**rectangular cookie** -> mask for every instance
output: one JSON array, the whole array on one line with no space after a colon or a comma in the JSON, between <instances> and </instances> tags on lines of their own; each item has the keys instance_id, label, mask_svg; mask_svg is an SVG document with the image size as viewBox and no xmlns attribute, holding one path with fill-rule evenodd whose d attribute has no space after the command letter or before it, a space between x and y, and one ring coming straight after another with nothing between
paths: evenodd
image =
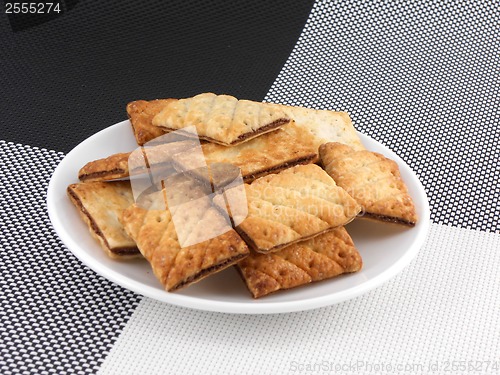
<instances>
[{"instance_id":1,"label":"rectangular cookie","mask_svg":"<svg viewBox=\"0 0 500 375\"><path fill-rule=\"evenodd\" d=\"M166 133L164 129L152 125L152 119L169 103L177 99L158 99L156 100L148 101L142 100L134 101L127 104L126 109L137 143L137 144L141 146Z\"/></svg>"},{"instance_id":2,"label":"rectangular cookie","mask_svg":"<svg viewBox=\"0 0 500 375\"><path fill-rule=\"evenodd\" d=\"M130 174L129 166L129 162L132 152L115 154L105 158L89 162L85 166L81 168L78 174L78 178L82 181L106 181L116 179L128 178ZM147 162L150 167L167 167L171 162L174 155L197 146L197 142L190 140L168 143L145 148L142 149L147 151ZM131 165L142 165L141 160L131 159ZM135 174L141 173L141 170L137 169L131 172ZM135 157L141 155L138 153L134 153ZM147 172L145 167L143 173Z\"/></svg>"},{"instance_id":3,"label":"rectangular cookie","mask_svg":"<svg viewBox=\"0 0 500 375\"><path fill-rule=\"evenodd\" d=\"M135 243L126 233L122 225L118 219L124 209L128 208L134 202L129 181L116 181L114 182L98 182L78 183L68 186L67 193L70 199L77 209L81 217L88 226L91 234L99 243L106 252L108 256L114 259L125 259L142 257Z\"/></svg>"},{"instance_id":4,"label":"rectangular cookie","mask_svg":"<svg viewBox=\"0 0 500 375\"><path fill-rule=\"evenodd\" d=\"M293 288L313 282L329 279L345 273L357 272L362 266L362 259L351 238L343 226L308 240L288 246L276 252L265 254L253 252L249 256L238 263L236 267L254 298L258 298L280 290Z\"/></svg>"},{"instance_id":5,"label":"rectangular cookie","mask_svg":"<svg viewBox=\"0 0 500 375\"><path fill-rule=\"evenodd\" d=\"M175 131L194 126L200 139L228 146L233 146L247 141L260 135L274 130L289 123L290 119L278 107L265 103L237 99L228 95L218 95L211 93L203 93L190 98L170 102L152 119L152 124L167 131ZM189 132L185 136L193 136Z\"/></svg>"},{"instance_id":6,"label":"rectangular cookie","mask_svg":"<svg viewBox=\"0 0 500 375\"><path fill-rule=\"evenodd\" d=\"M294 243L311 238L352 221L360 211L361 207L345 190L337 186L331 177L316 164L294 166L277 174L272 174L253 181L250 185L245 184L245 196L238 201L232 200L228 212L244 212L247 207L247 217L235 228L248 245L256 252L265 253L277 251ZM221 194L213 199L219 207L225 207L230 189L225 193L224 203Z\"/></svg>"},{"instance_id":7,"label":"rectangular cookie","mask_svg":"<svg viewBox=\"0 0 500 375\"><path fill-rule=\"evenodd\" d=\"M303 128L310 132L314 139L314 145L317 149L321 144L329 142L337 142L349 145L356 150L360 150L365 149L358 136L348 113L328 110L319 110L302 107L268 103L267 105L276 106L278 110L284 112L285 116L295 121L299 127ZM161 127L154 126L152 123L153 119L167 103L172 103L178 99L158 99L160 100L147 101L141 100L130 103L127 107L128 114L134 128L134 132L138 143L141 145L163 134L167 131Z\"/></svg>"},{"instance_id":8,"label":"rectangular cookie","mask_svg":"<svg viewBox=\"0 0 500 375\"><path fill-rule=\"evenodd\" d=\"M327 173L336 181L337 185L342 187L363 207L364 213L361 217L411 226L415 225L417 221L417 216L414 204L402 179L396 162L378 153L365 150L357 151L346 145L338 143L329 143L322 145L319 149L323 165Z\"/></svg>"},{"instance_id":9,"label":"rectangular cookie","mask_svg":"<svg viewBox=\"0 0 500 375\"><path fill-rule=\"evenodd\" d=\"M200 177L206 175L204 167L208 165L211 169L212 175L223 174L227 171L222 165L229 164L239 168L244 181L248 183L255 179L271 173L275 173L295 165L314 163L319 160L317 151L318 147L312 135L305 129L293 122L288 125L274 131L233 147L227 147L212 143L206 143L201 146L204 155L185 152L177 154L173 159L173 166L180 171L190 171L194 175ZM216 180L221 180L223 176L221 176Z\"/></svg>"},{"instance_id":10,"label":"rectangular cookie","mask_svg":"<svg viewBox=\"0 0 500 375\"><path fill-rule=\"evenodd\" d=\"M237 233L231 227L227 219L213 205L207 189L198 182L191 181L183 175L178 182L175 175L172 179L165 184L167 188L157 193L151 194L124 211L121 220L127 232L136 242L141 253L150 264L155 275L167 291L175 291L232 265L241 260L249 254L249 249Z\"/></svg>"},{"instance_id":11,"label":"rectangular cookie","mask_svg":"<svg viewBox=\"0 0 500 375\"><path fill-rule=\"evenodd\" d=\"M356 150L363 150L365 149L353 125L350 117L347 112L339 112L327 110L318 110L302 107L280 105L276 105L281 109L293 120L300 126L308 130L314 138L315 146L317 150L320 145L329 142L339 142L350 146Z\"/></svg>"}]
</instances>

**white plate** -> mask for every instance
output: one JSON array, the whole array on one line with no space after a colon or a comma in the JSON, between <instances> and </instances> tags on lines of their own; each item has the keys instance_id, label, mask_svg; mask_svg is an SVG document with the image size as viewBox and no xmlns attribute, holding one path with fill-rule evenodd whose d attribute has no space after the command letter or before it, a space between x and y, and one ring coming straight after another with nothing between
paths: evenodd
<instances>
[{"instance_id":1,"label":"white plate","mask_svg":"<svg viewBox=\"0 0 500 375\"><path fill-rule=\"evenodd\" d=\"M424 189L417 177L406 163L386 147L367 136L358 134L367 149L381 153L397 162L416 205L419 221L414 228L408 228L362 220L357 220L346 226L363 259L363 267L361 271L286 291L282 291L254 301L233 266L178 292L171 293L165 292L154 276L147 262L140 259L131 262L110 260L89 233L87 226L81 220L75 208L66 196L66 189L68 185L77 181L78 170L89 161L105 157L115 153L132 151L137 147L129 121L123 121L101 131L87 139L73 149L56 168L49 185L47 199L49 216L56 231L68 249L95 272L124 287L140 294L165 302L186 307L204 310L232 313L261 314L290 312L312 309L337 303L360 295L380 285L400 272L413 259L424 242L429 228L429 207Z\"/></svg>"}]
</instances>

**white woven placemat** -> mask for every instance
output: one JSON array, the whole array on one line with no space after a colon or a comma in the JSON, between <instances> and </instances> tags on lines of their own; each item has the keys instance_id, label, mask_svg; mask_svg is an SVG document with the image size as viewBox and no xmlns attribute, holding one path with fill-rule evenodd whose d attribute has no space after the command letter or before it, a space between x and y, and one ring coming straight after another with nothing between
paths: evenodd
<instances>
[{"instance_id":1,"label":"white woven placemat","mask_svg":"<svg viewBox=\"0 0 500 375\"><path fill-rule=\"evenodd\" d=\"M500 270L500 235L433 224L426 244L417 257L405 271L383 286L365 295L341 304L306 312L275 315L232 315L191 310L161 303L148 298L142 300L99 370L101 374L251 374L314 373L386 373L378 370L394 368L401 371L387 373L431 373L428 369L437 363L440 373L452 373L452 364L457 373L500 373ZM458 371L459 361L463 361L470 371Z\"/></svg>"}]
</instances>

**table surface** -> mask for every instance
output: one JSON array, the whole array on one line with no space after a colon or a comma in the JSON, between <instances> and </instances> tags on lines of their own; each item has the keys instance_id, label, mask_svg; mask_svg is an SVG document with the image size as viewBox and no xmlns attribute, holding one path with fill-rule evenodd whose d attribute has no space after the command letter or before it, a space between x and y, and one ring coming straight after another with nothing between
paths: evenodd
<instances>
[{"instance_id":1,"label":"table surface","mask_svg":"<svg viewBox=\"0 0 500 375\"><path fill-rule=\"evenodd\" d=\"M241 374L326 373L500 373L500 287L499 86L500 50L498 42L499 2L366 2L350 0L341 2L197 1L142 4L134 1L85 2L65 0L62 14L45 20L0 14L0 155L1 271L0 286L0 373L64 374L69 373L133 374L235 373ZM189 96L206 91L231 94L241 98L349 112L357 129L390 147L412 167L425 187L430 202L432 223L429 237L415 260L398 276L377 289L350 301L311 311L277 315L234 315L197 311L156 302L115 285L84 266L62 245L49 222L45 202L47 183L64 155L86 137L125 118L125 104L131 100Z\"/></svg>"}]
</instances>

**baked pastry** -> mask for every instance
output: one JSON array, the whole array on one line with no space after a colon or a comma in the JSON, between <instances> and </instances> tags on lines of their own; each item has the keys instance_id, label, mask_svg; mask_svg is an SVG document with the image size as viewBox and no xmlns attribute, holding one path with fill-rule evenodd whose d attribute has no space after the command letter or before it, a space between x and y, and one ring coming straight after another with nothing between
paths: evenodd
<instances>
[{"instance_id":1,"label":"baked pastry","mask_svg":"<svg viewBox=\"0 0 500 375\"><path fill-rule=\"evenodd\" d=\"M197 181L181 176L176 182L177 176L172 176L166 184L169 188L147 196L124 211L121 220L127 232L136 242L141 253L151 265L153 272L167 291L177 290L234 264L249 254L248 248L223 215L212 204L211 198L208 194L211 190Z\"/></svg>"},{"instance_id":2,"label":"baked pastry","mask_svg":"<svg viewBox=\"0 0 500 375\"><path fill-rule=\"evenodd\" d=\"M182 152L173 157L173 166L180 171L189 171L198 178L206 175L205 169L207 165L211 170L212 175L221 176L215 180L222 180L227 173L227 168L223 165L231 165L240 169L242 178L246 182L250 182L257 178L264 176L270 173L275 173L295 165L314 163L319 160L318 147L312 135L305 129L293 122L286 126L233 147L228 147L212 143L206 143L201 146L203 153Z\"/></svg>"},{"instance_id":3,"label":"baked pastry","mask_svg":"<svg viewBox=\"0 0 500 375\"><path fill-rule=\"evenodd\" d=\"M167 131L181 130L191 126L195 127L199 138L211 142L228 146L232 146L247 141L260 135L274 130L289 123L290 119L277 107L269 104L237 99L228 95L216 95L212 93L203 93L190 98L169 102L153 119L152 124ZM194 136L189 132L185 132L186 136Z\"/></svg>"},{"instance_id":4,"label":"baked pastry","mask_svg":"<svg viewBox=\"0 0 500 375\"><path fill-rule=\"evenodd\" d=\"M327 110L318 110L302 107L280 105L276 105L282 110L301 127L308 130L313 137L316 151L320 145L329 142L339 142L350 146L356 150L363 150L365 149L353 125L350 117L347 112L339 112Z\"/></svg>"},{"instance_id":5,"label":"baked pastry","mask_svg":"<svg viewBox=\"0 0 500 375\"><path fill-rule=\"evenodd\" d=\"M287 118L294 119L298 126L305 129L310 132L313 137L315 149L317 149L321 144L329 142L337 142L346 144L357 150L365 149L358 136L348 113L326 110L319 110L301 107L267 103L265 105L275 106L277 111L283 112ZM167 131L164 127L152 125L153 118L169 103L172 103L178 99L160 99L149 101L139 100L128 104L127 110L138 144L142 145L151 140L163 134Z\"/></svg>"},{"instance_id":6,"label":"baked pastry","mask_svg":"<svg viewBox=\"0 0 500 375\"><path fill-rule=\"evenodd\" d=\"M128 159L131 153L118 153L105 158L89 162L79 170L78 177L81 181L103 181L117 179L130 176L129 175Z\"/></svg>"},{"instance_id":7,"label":"baked pastry","mask_svg":"<svg viewBox=\"0 0 500 375\"><path fill-rule=\"evenodd\" d=\"M247 207L248 213L246 217L236 228L238 232L251 248L256 252L265 253L277 251L294 243L316 236L352 221L361 209L358 203L344 190L336 185L332 178L316 164L294 166L277 174L272 174L253 181L250 185L245 184L245 195L238 194L239 202L232 196L232 204L227 210L232 214L236 207ZM226 198L224 202L221 194L213 199L219 207L224 207L227 200L227 192L225 192Z\"/></svg>"},{"instance_id":8,"label":"baked pastry","mask_svg":"<svg viewBox=\"0 0 500 375\"><path fill-rule=\"evenodd\" d=\"M402 179L396 162L378 153L367 151L356 151L350 147L339 143L328 143L321 146L319 150L324 168L329 175L336 181L337 185L343 188L362 206L364 211L363 218L372 219L411 226L415 225L417 221L417 216L414 204Z\"/></svg>"},{"instance_id":9,"label":"baked pastry","mask_svg":"<svg viewBox=\"0 0 500 375\"><path fill-rule=\"evenodd\" d=\"M251 252L251 255L239 262L236 266L253 297L258 298L283 289L288 289L314 282L332 278L345 273L356 272L362 268L362 259L345 228L340 227L310 239L288 246L276 252L265 254Z\"/></svg>"},{"instance_id":10,"label":"baked pastry","mask_svg":"<svg viewBox=\"0 0 500 375\"><path fill-rule=\"evenodd\" d=\"M67 193L70 199L77 209L81 217L87 225L92 236L98 241L109 257L116 259L125 259L142 257L135 243L126 233L118 218L127 207L134 203L129 181L115 181L113 182L92 182L71 184L67 189Z\"/></svg>"},{"instance_id":11,"label":"baked pastry","mask_svg":"<svg viewBox=\"0 0 500 375\"><path fill-rule=\"evenodd\" d=\"M144 147L133 152L115 154L108 157L89 162L79 170L78 177L81 181L104 181L129 177L130 173L134 174L147 173L147 167L153 168L168 167L172 161L172 157L180 152L191 149L199 144L193 140L182 141L160 144L150 147ZM129 166L134 166L131 172Z\"/></svg>"},{"instance_id":12,"label":"baked pastry","mask_svg":"<svg viewBox=\"0 0 500 375\"><path fill-rule=\"evenodd\" d=\"M164 129L152 125L152 118L156 115L169 103L177 99L159 99L150 101L140 100L128 103L126 109L137 143L141 146L166 133Z\"/></svg>"}]
</instances>

